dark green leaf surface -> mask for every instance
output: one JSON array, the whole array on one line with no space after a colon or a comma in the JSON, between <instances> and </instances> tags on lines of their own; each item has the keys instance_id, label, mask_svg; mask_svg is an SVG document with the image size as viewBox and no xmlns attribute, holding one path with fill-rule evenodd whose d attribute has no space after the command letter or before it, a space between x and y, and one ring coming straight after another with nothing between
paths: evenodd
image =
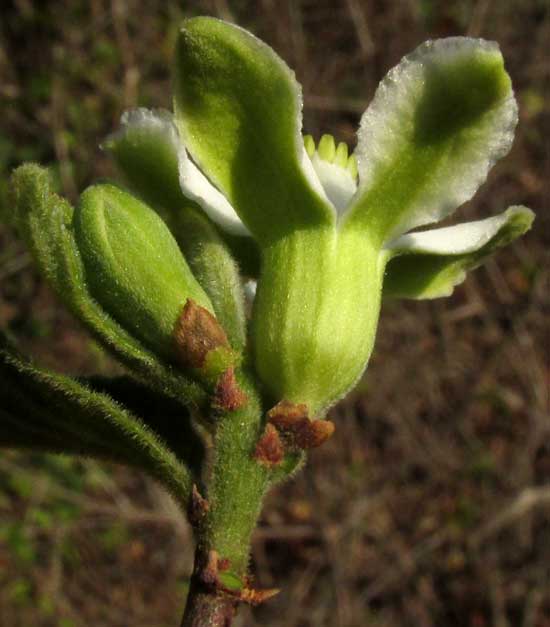
<instances>
[{"instance_id":1,"label":"dark green leaf surface","mask_svg":"<svg viewBox=\"0 0 550 627\"><path fill-rule=\"evenodd\" d=\"M37 368L3 348L0 352L0 443L4 446L34 448L106 458L142 469L165 485L181 505L185 506L193 482L199 479L181 462L151 427L117 403L105 393L98 392L72 379ZM179 417L181 428L180 439L190 438L190 424L185 414ZM184 447L180 445L178 453L184 453Z\"/></svg>"}]
</instances>

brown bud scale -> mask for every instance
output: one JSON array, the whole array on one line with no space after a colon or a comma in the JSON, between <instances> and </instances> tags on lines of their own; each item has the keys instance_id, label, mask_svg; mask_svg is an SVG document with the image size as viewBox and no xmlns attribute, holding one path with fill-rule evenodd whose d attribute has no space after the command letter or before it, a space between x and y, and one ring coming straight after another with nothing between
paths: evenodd
<instances>
[{"instance_id":1,"label":"brown bud scale","mask_svg":"<svg viewBox=\"0 0 550 627\"><path fill-rule=\"evenodd\" d=\"M209 503L200 493L195 483L193 484L190 503L189 506L189 517L191 524L195 527L199 525L201 521L209 510Z\"/></svg>"},{"instance_id":2,"label":"brown bud scale","mask_svg":"<svg viewBox=\"0 0 550 627\"><path fill-rule=\"evenodd\" d=\"M264 602L279 593L280 589L255 589L250 587L248 581L246 585L239 590L233 590L226 587L220 582L219 573L228 570L230 566L229 560L225 558L220 558L218 552L214 550L210 550L200 561L199 569L195 571L201 582L206 588L214 592L219 591L241 602L256 606Z\"/></svg>"},{"instance_id":3,"label":"brown bud scale","mask_svg":"<svg viewBox=\"0 0 550 627\"><path fill-rule=\"evenodd\" d=\"M294 404L289 401L283 400L274 407L268 413L269 423L275 426L277 430L281 433L287 445L304 450L318 447L331 437L335 429L334 423L326 420L312 420L308 414L308 407L304 404Z\"/></svg>"},{"instance_id":4,"label":"brown bud scale","mask_svg":"<svg viewBox=\"0 0 550 627\"><path fill-rule=\"evenodd\" d=\"M257 606L263 603L276 595L280 592L280 589L255 589L247 587L240 591L239 598L240 601L248 604L253 606Z\"/></svg>"},{"instance_id":5,"label":"brown bud scale","mask_svg":"<svg viewBox=\"0 0 550 627\"><path fill-rule=\"evenodd\" d=\"M219 558L218 553L214 550L210 550L206 556L206 563L202 565L199 575L202 583L206 586L212 589L215 589L219 587L218 571L218 564Z\"/></svg>"},{"instance_id":6,"label":"brown bud scale","mask_svg":"<svg viewBox=\"0 0 550 627\"><path fill-rule=\"evenodd\" d=\"M259 463L270 468L279 465L282 461L284 457L284 448L278 431L272 424L268 422L265 427L264 433L258 442L253 457Z\"/></svg>"},{"instance_id":7,"label":"brown bud scale","mask_svg":"<svg viewBox=\"0 0 550 627\"><path fill-rule=\"evenodd\" d=\"M215 349L222 347L229 348L229 343L225 332L214 315L191 299L187 299L180 316L177 321L174 330L174 339L176 346L178 359L186 367L198 369L203 367L210 352Z\"/></svg>"},{"instance_id":8,"label":"brown bud scale","mask_svg":"<svg viewBox=\"0 0 550 627\"><path fill-rule=\"evenodd\" d=\"M228 368L221 376L218 381L214 392L214 396L212 404L215 409L226 411L234 411L244 406L247 401L247 396L241 389L238 384L235 375L234 368Z\"/></svg>"}]
</instances>

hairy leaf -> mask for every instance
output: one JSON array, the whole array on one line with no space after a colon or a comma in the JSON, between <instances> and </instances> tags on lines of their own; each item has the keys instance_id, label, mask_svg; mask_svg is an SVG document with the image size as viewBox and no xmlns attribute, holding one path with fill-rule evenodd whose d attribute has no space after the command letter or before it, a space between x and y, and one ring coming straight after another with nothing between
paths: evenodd
<instances>
[{"instance_id":1,"label":"hairy leaf","mask_svg":"<svg viewBox=\"0 0 550 627\"><path fill-rule=\"evenodd\" d=\"M15 446L102 457L142 469L166 486L182 507L186 504L192 485L198 478L185 463L186 459L178 459L157 433L142 420L104 393L96 391L68 377L52 373L35 367L3 348L0 352L0 443L5 446ZM183 439L191 437L196 441L196 436L190 435L190 424L186 415L179 417L181 429L179 436ZM178 446L180 455L184 452L184 446ZM193 465L197 460L190 460Z\"/></svg>"},{"instance_id":2,"label":"hairy leaf","mask_svg":"<svg viewBox=\"0 0 550 627\"><path fill-rule=\"evenodd\" d=\"M157 356L127 331L107 313L90 294L81 258L75 242L73 228L73 208L64 200L52 192L50 178L46 169L34 164L26 164L15 170L11 180L13 222L26 242L40 270L67 306L115 356L141 376L145 382L158 388L184 403L203 403L204 394L200 387Z\"/></svg>"}]
</instances>

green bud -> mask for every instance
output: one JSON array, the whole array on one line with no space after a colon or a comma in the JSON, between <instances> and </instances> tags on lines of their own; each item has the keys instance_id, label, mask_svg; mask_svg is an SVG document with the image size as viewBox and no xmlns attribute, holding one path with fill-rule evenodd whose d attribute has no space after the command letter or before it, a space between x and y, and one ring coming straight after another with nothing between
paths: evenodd
<instances>
[{"instance_id":1,"label":"green bud","mask_svg":"<svg viewBox=\"0 0 550 627\"><path fill-rule=\"evenodd\" d=\"M41 273L62 300L98 340L130 369L139 373L147 382L181 401L200 403L203 399L203 391L183 374L168 366L140 341L104 310L96 298L90 294L91 287L74 234L74 210L67 202L52 192L50 177L47 170L35 164L24 164L14 172L11 179L11 201L12 221L25 241Z\"/></svg>"},{"instance_id":2,"label":"green bud","mask_svg":"<svg viewBox=\"0 0 550 627\"><path fill-rule=\"evenodd\" d=\"M150 348L172 361L176 356L174 330L185 303L189 298L212 313L213 309L207 296L194 277L169 230L157 214L146 205L125 191L111 184L99 184L89 188L82 194L74 219L75 239L81 255L90 292L106 311Z\"/></svg>"},{"instance_id":3,"label":"green bud","mask_svg":"<svg viewBox=\"0 0 550 627\"><path fill-rule=\"evenodd\" d=\"M213 224L201 210L187 202L180 210L169 216L171 229L194 275L212 302L218 321L223 326L232 347L242 351L246 341L246 326L243 289L238 267L221 237Z\"/></svg>"}]
</instances>

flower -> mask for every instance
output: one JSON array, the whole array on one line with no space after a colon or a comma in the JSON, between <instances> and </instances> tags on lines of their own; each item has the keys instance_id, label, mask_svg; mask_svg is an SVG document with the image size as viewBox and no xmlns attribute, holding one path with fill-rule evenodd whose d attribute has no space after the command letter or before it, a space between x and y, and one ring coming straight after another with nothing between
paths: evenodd
<instances>
[{"instance_id":1,"label":"flower","mask_svg":"<svg viewBox=\"0 0 550 627\"><path fill-rule=\"evenodd\" d=\"M255 368L273 399L307 403L313 413L320 413L349 390L362 373L372 351L382 296L429 298L449 295L469 270L482 262L489 253L527 231L533 219L532 211L514 206L499 216L435 230L413 231L441 220L473 196L495 162L510 151L517 119L517 106L497 43L462 37L428 41L407 56L385 76L361 121L355 153L349 158L347 146L323 135L317 147L310 136L302 137L301 121L302 95L293 73L272 49L245 30L212 18L194 18L183 23L176 53L174 113L139 109L123 114L121 130L105 142L133 188L152 203L180 212L192 200L229 236L254 240L262 257L252 315L252 346Z\"/></svg>"}]
</instances>

